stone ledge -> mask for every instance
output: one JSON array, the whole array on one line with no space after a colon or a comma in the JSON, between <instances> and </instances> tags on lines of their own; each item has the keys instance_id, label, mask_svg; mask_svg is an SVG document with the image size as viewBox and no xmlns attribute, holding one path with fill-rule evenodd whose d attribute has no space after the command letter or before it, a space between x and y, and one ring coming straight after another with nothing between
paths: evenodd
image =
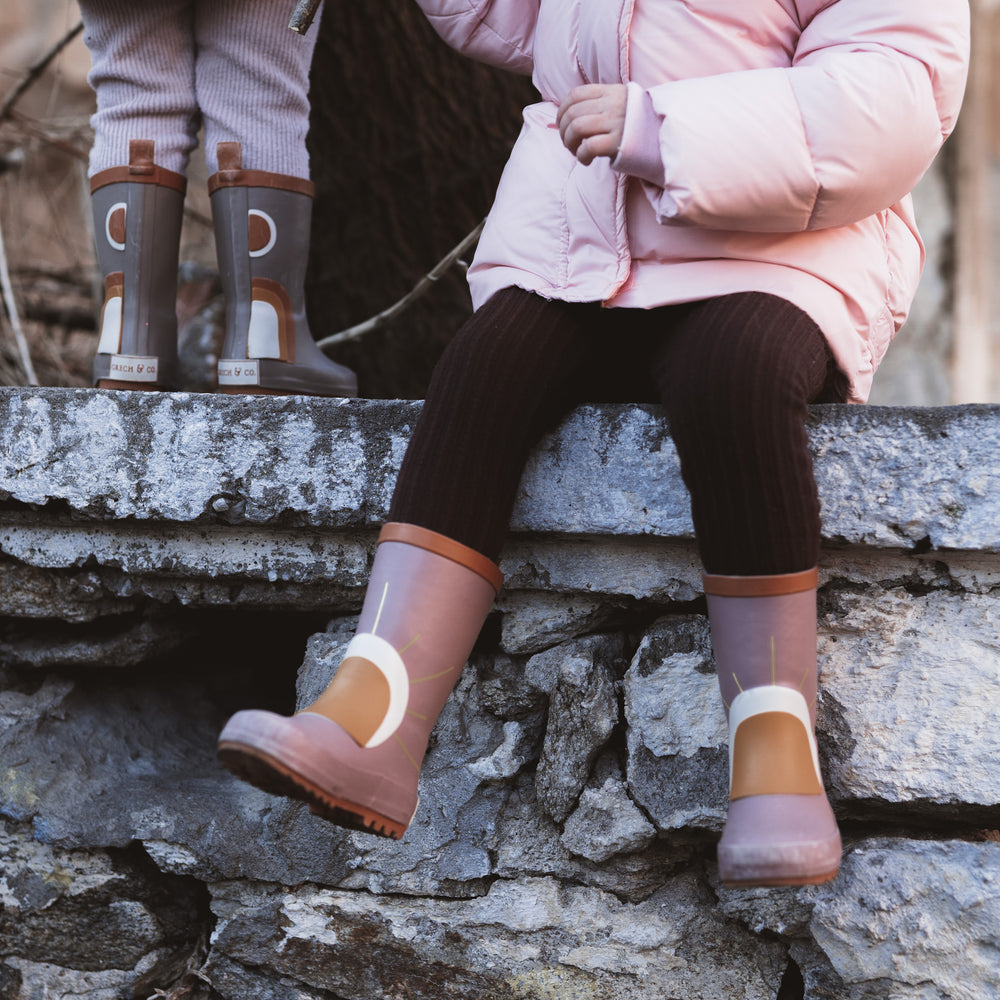
<instances>
[{"instance_id":1,"label":"stone ledge","mask_svg":"<svg viewBox=\"0 0 1000 1000\"><path fill-rule=\"evenodd\" d=\"M820 596L820 756L846 834L844 873L829 887L781 892L722 890L712 858L725 807L724 720L716 692L687 499L660 409L646 406L583 406L541 443L526 470L502 564L507 580L496 614L439 722L421 780L422 808L401 844L332 828L302 807L237 782L214 759L214 741L225 716L243 704L291 709L292 672L307 641L296 697L304 705L324 686L352 633L377 532L419 403L4 390L8 415L0 457L0 787L2 866L28 874L0 899L0 924L30 917L42 930L0 962L0 994L27 1000L55 987L110 1000L168 966L188 941L149 933L90 972L38 944L68 934L61 910L35 891L57 863L73 906L113 858L128 857L146 881L113 896L121 915L137 914L150 885L184 903L187 922L216 928L203 968L224 1000L375 1000L404 990L416 1000L472 996L478 1000L683 997L773 1000L793 958L805 980L804 1000L936 1000L994 995L1000 979L995 953L998 798L993 710L998 690L1000 587L993 466L999 411L985 406L922 411L816 407L809 428L826 521ZM922 934L926 922L971 928L967 935ZM86 942L94 932L78 925L68 935Z\"/></svg>"},{"instance_id":2,"label":"stone ledge","mask_svg":"<svg viewBox=\"0 0 1000 1000\"><path fill-rule=\"evenodd\" d=\"M90 390L0 389L0 491L10 509L30 505L89 519L157 523L346 529L372 528L384 520L395 478L420 402L131 393ZM828 542L894 549L956 549L1000 552L1000 524L992 499L1000 494L1000 407L906 408L819 406L812 409L809 431L823 507L824 533ZM540 444L527 466L512 519L513 532L554 532L564 536L651 536L663 539L690 539L692 532L687 497L661 409L657 406L605 404L581 407Z\"/></svg>"}]
</instances>

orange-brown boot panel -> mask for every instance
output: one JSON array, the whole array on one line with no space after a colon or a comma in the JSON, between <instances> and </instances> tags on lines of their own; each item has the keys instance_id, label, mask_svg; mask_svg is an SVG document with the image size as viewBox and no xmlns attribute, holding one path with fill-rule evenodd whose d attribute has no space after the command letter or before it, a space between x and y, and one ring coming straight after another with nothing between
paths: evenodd
<instances>
[{"instance_id":1,"label":"orange-brown boot panel","mask_svg":"<svg viewBox=\"0 0 1000 1000\"><path fill-rule=\"evenodd\" d=\"M341 663L330 685L306 711L322 715L338 724L351 735L360 746L365 746L381 724L388 710L390 702L390 690L388 682L380 669L370 661L362 657L350 656Z\"/></svg>"},{"instance_id":2,"label":"orange-brown boot panel","mask_svg":"<svg viewBox=\"0 0 1000 1000\"><path fill-rule=\"evenodd\" d=\"M783 794L815 795L824 793L817 776L808 735L801 721L791 714L784 712L764 712L745 719L738 727L734 737L733 756L733 769L730 798L735 799L756 795Z\"/></svg>"}]
</instances>

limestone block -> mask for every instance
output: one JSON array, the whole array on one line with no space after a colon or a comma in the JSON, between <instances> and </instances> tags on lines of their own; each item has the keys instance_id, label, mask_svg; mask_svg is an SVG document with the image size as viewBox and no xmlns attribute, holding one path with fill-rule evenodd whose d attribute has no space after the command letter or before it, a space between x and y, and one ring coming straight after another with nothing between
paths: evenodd
<instances>
[{"instance_id":1,"label":"limestone block","mask_svg":"<svg viewBox=\"0 0 1000 1000\"><path fill-rule=\"evenodd\" d=\"M215 742L224 718L201 684L184 677L109 680L107 675L82 675L70 679L49 675L41 685L22 689L8 685L0 697L0 813L31 824L35 837L65 849L124 847L142 840L165 871L204 878L252 876L293 884L308 879L335 885L348 870L350 854L342 850L346 833L310 815L303 806L262 793L230 776L215 759ZM238 678L233 675L229 690L238 691Z\"/></svg>"},{"instance_id":2,"label":"limestone block","mask_svg":"<svg viewBox=\"0 0 1000 1000\"><path fill-rule=\"evenodd\" d=\"M177 393L126 393L97 390L36 389L27 391L5 389L0 394L0 491L19 503L44 505L54 500L96 519L292 525L363 526L383 520L392 484L419 404L301 397L256 397Z\"/></svg>"},{"instance_id":3,"label":"limestone block","mask_svg":"<svg viewBox=\"0 0 1000 1000\"><path fill-rule=\"evenodd\" d=\"M692 827L719 830L724 822L728 799L727 729L725 715L718 693L707 620L699 616L670 616L656 621L644 637L624 679L625 714L628 725L628 786L633 797L661 831Z\"/></svg>"},{"instance_id":4,"label":"limestone block","mask_svg":"<svg viewBox=\"0 0 1000 1000\"><path fill-rule=\"evenodd\" d=\"M572 810L590 774L591 766L618 723L618 708L615 677L624 658L624 642L620 636L597 636L577 640L554 647L531 658L526 665L525 676L527 683L539 690L549 690L549 707L544 742L536 773L536 782L539 798L549 815L561 823Z\"/></svg>"},{"instance_id":5,"label":"limestone block","mask_svg":"<svg viewBox=\"0 0 1000 1000\"><path fill-rule=\"evenodd\" d=\"M53 619L76 623L89 622L104 616L126 614L135 610L140 602L134 597L123 597L109 590L98 572L89 569L66 572L58 570L42 569L6 558L0 557L0 614L18 619ZM7 552L5 543L0 540L0 544Z\"/></svg>"},{"instance_id":6,"label":"limestone block","mask_svg":"<svg viewBox=\"0 0 1000 1000\"><path fill-rule=\"evenodd\" d=\"M212 886L213 906L218 922L213 944L216 951L244 965L262 966L313 988L325 989L353 1000L402 995L417 1000L438 1000L442 996L480 1000L547 997L581 1000L646 1000L650 997L683 997L687 1000L773 1000L785 965L785 948L777 941L757 938L719 915L711 892L691 874L670 879L645 901L633 905L599 890L535 878L495 881L484 896L466 900L376 898L363 894L301 887L293 894L279 888L228 883Z\"/></svg>"},{"instance_id":7,"label":"limestone block","mask_svg":"<svg viewBox=\"0 0 1000 1000\"><path fill-rule=\"evenodd\" d=\"M511 592L505 588L497 598L502 617L501 649L510 654L535 653L583 634L606 630L605 626L623 617L627 602L578 594L566 595L541 592Z\"/></svg>"},{"instance_id":8,"label":"limestone block","mask_svg":"<svg viewBox=\"0 0 1000 1000\"><path fill-rule=\"evenodd\" d=\"M55 998L85 998L89 1000L120 1000L124 997L142 996L154 988L158 978L155 973L157 955L151 954L139 962L135 969L81 970L47 963L35 962L14 956L6 959L0 967L0 988L4 989L4 996L14 1000L51 1000Z\"/></svg>"},{"instance_id":9,"label":"limestone block","mask_svg":"<svg viewBox=\"0 0 1000 1000\"><path fill-rule=\"evenodd\" d=\"M660 407L640 405L581 406L535 449L527 464L511 517L512 530L560 533L586 533L631 536L691 537L693 533L688 496L681 477L679 460Z\"/></svg>"},{"instance_id":10,"label":"limestone block","mask_svg":"<svg viewBox=\"0 0 1000 1000\"><path fill-rule=\"evenodd\" d=\"M172 980L195 947L202 921L200 888L186 880L162 878L132 854L120 852L115 857L104 851L66 851L40 843L11 823L0 823L0 939L8 978L22 980L17 990L3 994L19 1000L68 995L86 984L91 994L112 1000L123 995L143 995Z\"/></svg>"},{"instance_id":11,"label":"limestone block","mask_svg":"<svg viewBox=\"0 0 1000 1000\"><path fill-rule=\"evenodd\" d=\"M140 594L165 603L176 599L184 605L227 605L260 602L259 592L264 589L273 608L285 606L334 610L359 607L368 578L375 536L321 534L309 529L262 529L258 531L219 525L190 526L84 522L0 516L0 548L23 566L42 570L42 581L57 578L70 593L48 597L49 616L78 621L79 590L88 587L124 598L130 603L104 611L116 614L134 604ZM96 566L78 587L73 583L81 567ZM17 613L17 603L8 613Z\"/></svg>"},{"instance_id":12,"label":"limestone block","mask_svg":"<svg viewBox=\"0 0 1000 1000\"><path fill-rule=\"evenodd\" d=\"M515 880L527 875L552 877L605 890L624 900L639 902L649 897L669 877L685 866L690 866L700 854L694 846L678 839L653 841L645 850L632 853L619 853L626 845L618 842L613 827L609 828L600 816L575 833L580 843L573 845L597 850L613 844L616 853L598 863L572 851L562 842L563 832L545 813L538 800L532 775L523 774L518 777L498 819L498 833L493 870L498 877ZM604 772L599 760L594 772ZM572 815L566 824L574 822Z\"/></svg>"},{"instance_id":13,"label":"limestone block","mask_svg":"<svg viewBox=\"0 0 1000 1000\"><path fill-rule=\"evenodd\" d=\"M840 796L891 803L934 804L961 812L963 804L995 807L1000 801L995 762L1000 754L995 715L1000 699L1000 599L994 594L965 594L940 591L918 594L872 587L862 593L843 591L829 597L819 640L824 725L829 738L825 740L831 788Z\"/></svg>"},{"instance_id":14,"label":"limestone block","mask_svg":"<svg viewBox=\"0 0 1000 1000\"><path fill-rule=\"evenodd\" d=\"M205 966L205 974L211 983L214 993L226 1000L344 1000L325 990L308 987L288 977L269 974L261 968L249 968L212 951Z\"/></svg>"},{"instance_id":15,"label":"limestone block","mask_svg":"<svg viewBox=\"0 0 1000 1000\"><path fill-rule=\"evenodd\" d=\"M920 543L934 549L1000 550L1000 525L993 503L1000 486L1000 475L995 458L1000 441L1000 423L996 406L919 407L812 407L808 428L821 501L824 538L879 548L911 548Z\"/></svg>"},{"instance_id":16,"label":"limestone block","mask_svg":"<svg viewBox=\"0 0 1000 1000\"><path fill-rule=\"evenodd\" d=\"M43 629L30 625L11 624L0 632L0 661L10 667L44 669L85 666L114 667L133 666L168 654L200 631L196 622L178 615L166 613L141 615L107 616L98 623L81 625L48 622Z\"/></svg>"},{"instance_id":17,"label":"limestone block","mask_svg":"<svg viewBox=\"0 0 1000 1000\"><path fill-rule=\"evenodd\" d=\"M420 404L396 401L224 396L216 394L144 394L81 390L5 388L0 394L0 493L21 505L54 505L100 520L350 528L372 527L384 519L395 476ZM899 408L820 406L812 408L809 427L827 539L882 548L909 549L918 544L940 549L1000 551L1000 528L991 506L999 483L993 460L1000 437L996 407ZM692 525L677 457L659 406L606 404L579 408L537 447L527 465L512 518L513 531L578 536L692 538Z\"/></svg>"},{"instance_id":18,"label":"limestone block","mask_svg":"<svg viewBox=\"0 0 1000 1000\"><path fill-rule=\"evenodd\" d=\"M846 856L840 877L816 894L811 925L812 936L843 983L843 1000L977 1000L1000 995L1000 965L996 953L997 928L1000 924L1000 900L996 891L1000 873L1000 844L895 840L886 838L860 845Z\"/></svg>"},{"instance_id":19,"label":"limestone block","mask_svg":"<svg viewBox=\"0 0 1000 1000\"><path fill-rule=\"evenodd\" d=\"M702 593L700 564L693 544L655 539L611 537L583 540L542 538L525 541L514 537L504 546L500 565L505 577L505 587L512 591L521 590L589 595L608 595L659 603L690 602Z\"/></svg>"},{"instance_id":20,"label":"limestone block","mask_svg":"<svg viewBox=\"0 0 1000 1000\"><path fill-rule=\"evenodd\" d=\"M598 788L586 788L582 794L577 807L567 820L561 842L569 851L595 862L602 862L620 853L630 853L647 847L655 837L657 831L632 801L624 784L620 781L610 779Z\"/></svg>"}]
</instances>

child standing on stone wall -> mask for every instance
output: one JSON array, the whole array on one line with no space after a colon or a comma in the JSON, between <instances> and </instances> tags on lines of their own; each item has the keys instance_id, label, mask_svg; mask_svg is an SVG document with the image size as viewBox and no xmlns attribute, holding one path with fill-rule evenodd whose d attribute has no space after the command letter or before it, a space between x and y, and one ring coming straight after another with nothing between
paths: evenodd
<instances>
[{"instance_id":1,"label":"child standing on stone wall","mask_svg":"<svg viewBox=\"0 0 1000 1000\"><path fill-rule=\"evenodd\" d=\"M177 387L177 322L175 308L179 244L188 160L203 126L219 266L226 302L226 332L217 374L221 392L356 396L356 379L350 370L327 359L313 341L306 318L303 287L309 245L313 187L305 142L309 119L308 78L316 32L303 37L289 30L292 0L80 0L93 67L89 78L97 97L90 175L98 258L106 287L93 375L95 386L119 389L157 389Z\"/></svg>"},{"instance_id":2,"label":"child standing on stone wall","mask_svg":"<svg viewBox=\"0 0 1000 1000\"><path fill-rule=\"evenodd\" d=\"M222 759L236 773L266 789L297 797L334 822L399 838L417 807L417 776L429 734L501 585L498 558L523 464L539 437L578 403L600 399L625 383L636 400L651 386L663 402L690 492L721 692L730 719L731 805L719 849L720 872L726 884L803 884L830 880L838 869L842 843L819 773L815 739L817 566L820 543L819 506L804 424L809 402L866 400L874 371L907 313L924 259L908 195L954 125L967 70L969 10L965 0L858 0L419 0L444 40L475 58L531 75L542 100L528 108L469 275L476 312L451 342L434 374L423 412L408 448L376 556L358 629L329 688L312 706L290 719L257 710L234 715L219 739Z\"/></svg>"}]
</instances>

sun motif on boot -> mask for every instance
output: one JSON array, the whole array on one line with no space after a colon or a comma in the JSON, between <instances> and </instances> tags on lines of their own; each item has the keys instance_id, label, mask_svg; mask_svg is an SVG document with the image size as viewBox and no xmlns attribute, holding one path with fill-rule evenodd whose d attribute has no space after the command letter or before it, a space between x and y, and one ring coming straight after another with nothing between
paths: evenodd
<instances>
[{"instance_id":1,"label":"sun motif on boot","mask_svg":"<svg viewBox=\"0 0 1000 1000\"><path fill-rule=\"evenodd\" d=\"M777 686L776 673L776 640L772 634L769 638L770 648L770 678L771 686ZM810 668L808 665L803 673L802 679L796 690L801 694L809 676ZM737 675L734 670L731 675L740 693L745 691ZM810 712L815 706L818 699L818 693L808 705ZM723 703L728 713L731 706L723 697Z\"/></svg>"}]
</instances>

